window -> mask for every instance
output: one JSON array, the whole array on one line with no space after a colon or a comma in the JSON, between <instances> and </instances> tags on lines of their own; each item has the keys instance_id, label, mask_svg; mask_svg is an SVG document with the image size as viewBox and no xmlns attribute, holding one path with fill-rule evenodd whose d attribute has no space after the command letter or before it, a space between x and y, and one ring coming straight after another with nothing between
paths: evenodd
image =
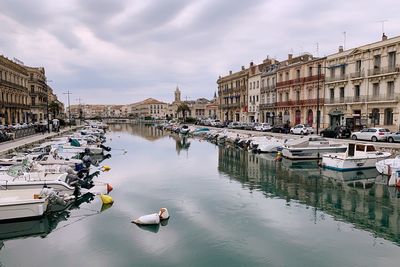
<instances>
[{"instance_id":1,"label":"window","mask_svg":"<svg viewBox=\"0 0 400 267\"><path fill-rule=\"evenodd\" d=\"M331 78L335 77L335 70L332 66L330 69L330 76Z\"/></svg>"},{"instance_id":2,"label":"window","mask_svg":"<svg viewBox=\"0 0 400 267\"><path fill-rule=\"evenodd\" d=\"M381 66L381 56L379 55L375 55L374 58L374 69L379 69Z\"/></svg>"},{"instance_id":3,"label":"window","mask_svg":"<svg viewBox=\"0 0 400 267\"><path fill-rule=\"evenodd\" d=\"M384 111L384 121L385 125L393 125L393 109L389 108L386 108Z\"/></svg>"},{"instance_id":4,"label":"window","mask_svg":"<svg viewBox=\"0 0 400 267\"><path fill-rule=\"evenodd\" d=\"M360 95L360 85L355 85L354 90L354 95L356 99L359 99Z\"/></svg>"},{"instance_id":5,"label":"window","mask_svg":"<svg viewBox=\"0 0 400 267\"><path fill-rule=\"evenodd\" d=\"M259 96L257 94L256 99L257 103L259 100Z\"/></svg>"},{"instance_id":6,"label":"window","mask_svg":"<svg viewBox=\"0 0 400 267\"><path fill-rule=\"evenodd\" d=\"M300 91L296 91L296 101L299 101L300 99Z\"/></svg>"},{"instance_id":7,"label":"window","mask_svg":"<svg viewBox=\"0 0 400 267\"><path fill-rule=\"evenodd\" d=\"M374 83L373 86L373 96L377 97L378 95L379 97L379 83Z\"/></svg>"},{"instance_id":8,"label":"window","mask_svg":"<svg viewBox=\"0 0 400 267\"><path fill-rule=\"evenodd\" d=\"M347 65L342 64L344 65L341 65L340 69L340 73L341 77L344 77L345 76L346 66Z\"/></svg>"},{"instance_id":9,"label":"window","mask_svg":"<svg viewBox=\"0 0 400 267\"><path fill-rule=\"evenodd\" d=\"M340 87L340 99L343 100L344 98L344 94L345 90L344 92L344 87Z\"/></svg>"},{"instance_id":10,"label":"window","mask_svg":"<svg viewBox=\"0 0 400 267\"><path fill-rule=\"evenodd\" d=\"M331 88L330 91L330 99L333 100L334 98L334 88Z\"/></svg>"},{"instance_id":11,"label":"window","mask_svg":"<svg viewBox=\"0 0 400 267\"><path fill-rule=\"evenodd\" d=\"M394 83L393 81L389 81L388 83L387 81L387 98L389 99L393 99L394 95Z\"/></svg>"},{"instance_id":12,"label":"window","mask_svg":"<svg viewBox=\"0 0 400 267\"><path fill-rule=\"evenodd\" d=\"M34 93L34 85L31 85L31 92Z\"/></svg>"},{"instance_id":13,"label":"window","mask_svg":"<svg viewBox=\"0 0 400 267\"><path fill-rule=\"evenodd\" d=\"M279 75L279 81L282 82L283 80L283 75L281 72Z\"/></svg>"},{"instance_id":14,"label":"window","mask_svg":"<svg viewBox=\"0 0 400 267\"><path fill-rule=\"evenodd\" d=\"M396 64L396 52L389 52L388 55L388 66L390 71L394 71Z\"/></svg>"},{"instance_id":15,"label":"window","mask_svg":"<svg viewBox=\"0 0 400 267\"><path fill-rule=\"evenodd\" d=\"M314 98L313 95L312 89L309 89L308 92L308 99L313 99Z\"/></svg>"},{"instance_id":16,"label":"window","mask_svg":"<svg viewBox=\"0 0 400 267\"><path fill-rule=\"evenodd\" d=\"M289 92L286 92L286 101L289 101Z\"/></svg>"},{"instance_id":17,"label":"window","mask_svg":"<svg viewBox=\"0 0 400 267\"><path fill-rule=\"evenodd\" d=\"M313 72L313 68L310 66L308 70L308 76L312 76Z\"/></svg>"},{"instance_id":18,"label":"window","mask_svg":"<svg viewBox=\"0 0 400 267\"><path fill-rule=\"evenodd\" d=\"M282 102L282 93L279 93L279 102Z\"/></svg>"},{"instance_id":19,"label":"window","mask_svg":"<svg viewBox=\"0 0 400 267\"><path fill-rule=\"evenodd\" d=\"M286 81L290 80L289 79L289 72L286 72Z\"/></svg>"},{"instance_id":20,"label":"window","mask_svg":"<svg viewBox=\"0 0 400 267\"><path fill-rule=\"evenodd\" d=\"M257 81L257 88L259 88L259 81Z\"/></svg>"},{"instance_id":21,"label":"window","mask_svg":"<svg viewBox=\"0 0 400 267\"><path fill-rule=\"evenodd\" d=\"M296 78L299 79L300 79L300 69L297 69L296 72Z\"/></svg>"},{"instance_id":22,"label":"window","mask_svg":"<svg viewBox=\"0 0 400 267\"><path fill-rule=\"evenodd\" d=\"M360 72L361 70L361 60L357 60L355 64L355 70L356 72Z\"/></svg>"}]
</instances>

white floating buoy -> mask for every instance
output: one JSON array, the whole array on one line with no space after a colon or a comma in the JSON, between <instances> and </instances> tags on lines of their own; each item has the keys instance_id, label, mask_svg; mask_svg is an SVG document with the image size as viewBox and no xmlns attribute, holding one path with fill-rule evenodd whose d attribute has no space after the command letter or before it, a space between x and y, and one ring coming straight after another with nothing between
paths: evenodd
<instances>
[{"instance_id":1,"label":"white floating buoy","mask_svg":"<svg viewBox=\"0 0 400 267\"><path fill-rule=\"evenodd\" d=\"M160 219L163 220L169 219L170 216L169 215L167 208L160 208L159 215Z\"/></svg>"},{"instance_id":2,"label":"white floating buoy","mask_svg":"<svg viewBox=\"0 0 400 267\"><path fill-rule=\"evenodd\" d=\"M152 214L144 215L135 220L132 221L133 223L141 225L148 225L159 224L160 222L160 217L158 213L156 213Z\"/></svg>"}]
</instances>

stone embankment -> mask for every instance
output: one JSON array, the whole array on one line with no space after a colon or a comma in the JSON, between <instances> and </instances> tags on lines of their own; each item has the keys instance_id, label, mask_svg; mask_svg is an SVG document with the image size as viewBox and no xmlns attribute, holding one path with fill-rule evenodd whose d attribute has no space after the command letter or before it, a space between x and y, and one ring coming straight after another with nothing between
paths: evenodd
<instances>
[{"instance_id":1,"label":"stone embankment","mask_svg":"<svg viewBox=\"0 0 400 267\"><path fill-rule=\"evenodd\" d=\"M83 126L74 126L72 127L67 127L60 130L60 132L54 132L42 134L42 133L37 134L29 136L19 139L6 142L0 144L0 156L8 154L13 152L19 149L26 148L36 144L38 144L55 137L68 133L75 131Z\"/></svg>"},{"instance_id":2,"label":"stone embankment","mask_svg":"<svg viewBox=\"0 0 400 267\"><path fill-rule=\"evenodd\" d=\"M391 152L394 156L400 154L400 143L378 142L367 141L361 140L341 139L327 138L328 139L333 140L337 142L346 144L349 143L366 143L375 145L377 149L382 151ZM288 139L297 139L303 137L300 135L287 134L267 132L262 132L247 130L236 129L218 128L206 126L208 128L216 130L225 130L236 133L241 134L245 134L253 136L272 136L277 138ZM200 128L204 126L199 126Z\"/></svg>"}]
</instances>

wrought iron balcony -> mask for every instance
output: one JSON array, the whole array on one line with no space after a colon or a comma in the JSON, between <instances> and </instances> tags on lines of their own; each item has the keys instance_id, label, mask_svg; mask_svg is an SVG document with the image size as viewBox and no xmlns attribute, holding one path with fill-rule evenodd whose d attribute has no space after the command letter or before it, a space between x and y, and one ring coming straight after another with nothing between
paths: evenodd
<instances>
[{"instance_id":1,"label":"wrought iron balcony","mask_svg":"<svg viewBox=\"0 0 400 267\"><path fill-rule=\"evenodd\" d=\"M392 73L396 73L400 72L400 67L397 65L393 65L395 66L379 67L375 67L372 69L368 70L368 74L369 76L380 75Z\"/></svg>"}]
</instances>

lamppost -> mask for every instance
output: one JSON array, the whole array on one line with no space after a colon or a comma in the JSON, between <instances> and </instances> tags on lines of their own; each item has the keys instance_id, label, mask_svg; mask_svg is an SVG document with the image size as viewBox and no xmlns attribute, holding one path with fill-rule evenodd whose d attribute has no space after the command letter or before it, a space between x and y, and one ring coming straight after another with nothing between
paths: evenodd
<instances>
[{"instance_id":1,"label":"lamppost","mask_svg":"<svg viewBox=\"0 0 400 267\"><path fill-rule=\"evenodd\" d=\"M317 126L316 131L317 135L319 135L320 119L319 100L319 82L321 74L321 65L318 65L317 70Z\"/></svg>"},{"instance_id":2,"label":"lamppost","mask_svg":"<svg viewBox=\"0 0 400 267\"><path fill-rule=\"evenodd\" d=\"M73 94L69 92L71 91L69 91L69 90L65 93L62 94L67 94L68 96L68 110L69 124L70 129L71 127L71 117L70 102L70 94Z\"/></svg>"},{"instance_id":3,"label":"lamppost","mask_svg":"<svg viewBox=\"0 0 400 267\"><path fill-rule=\"evenodd\" d=\"M51 80L46 80L45 78L46 90L46 108L47 116L46 114L47 118L47 130L49 134L50 132L50 125L49 108L49 86L46 84L49 82L54 82Z\"/></svg>"}]
</instances>

